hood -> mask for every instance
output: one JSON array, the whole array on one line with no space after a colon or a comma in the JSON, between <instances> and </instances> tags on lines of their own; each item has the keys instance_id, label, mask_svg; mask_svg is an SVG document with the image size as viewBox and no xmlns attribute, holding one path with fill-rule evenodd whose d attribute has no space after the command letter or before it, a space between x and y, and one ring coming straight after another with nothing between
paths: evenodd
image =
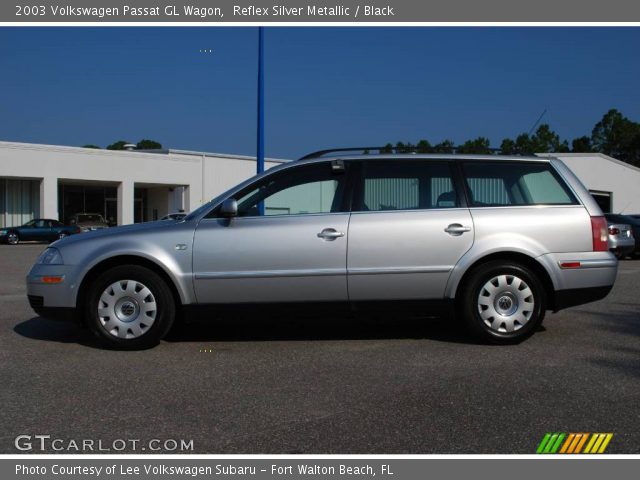
<instances>
[{"instance_id":1,"label":"hood","mask_svg":"<svg viewBox=\"0 0 640 480\"><path fill-rule=\"evenodd\" d=\"M106 228L69 236L51 243L51 246L58 246L62 247L69 246L75 243L84 242L89 242L96 239L106 237L112 237L125 235L145 233L151 235L158 231L164 230L170 228L174 228L185 223L181 221L174 221L170 222L162 221L149 222Z\"/></svg>"},{"instance_id":2,"label":"hood","mask_svg":"<svg viewBox=\"0 0 640 480\"><path fill-rule=\"evenodd\" d=\"M79 223L75 225L73 225L80 228L87 229L104 229L109 228L109 225L105 223Z\"/></svg>"}]
</instances>

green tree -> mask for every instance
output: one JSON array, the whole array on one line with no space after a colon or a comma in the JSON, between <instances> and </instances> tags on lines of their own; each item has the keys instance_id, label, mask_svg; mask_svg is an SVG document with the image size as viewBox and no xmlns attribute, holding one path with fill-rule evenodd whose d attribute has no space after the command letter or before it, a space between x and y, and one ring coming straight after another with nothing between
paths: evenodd
<instances>
[{"instance_id":1,"label":"green tree","mask_svg":"<svg viewBox=\"0 0 640 480\"><path fill-rule=\"evenodd\" d=\"M130 142L125 140L122 140L115 142L107 146L106 149L111 150L124 150L124 145L129 144Z\"/></svg>"},{"instance_id":2,"label":"green tree","mask_svg":"<svg viewBox=\"0 0 640 480\"><path fill-rule=\"evenodd\" d=\"M452 140L443 140L443 141L439 143L434 146L434 153L453 153L455 146Z\"/></svg>"},{"instance_id":3,"label":"green tree","mask_svg":"<svg viewBox=\"0 0 640 480\"><path fill-rule=\"evenodd\" d=\"M610 109L594 127L592 133L591 140L594 151L603 153L635 165L640 165L640 124L636 122L631 121L616 109Z\"/></svg>"},{"instance_id":4,"label":"green tree","mask_svg":"<svg viewBox=\"0 0 640 480\"><path fill-rule=\"evenodd\" d=\"M525 133L516 136L514 153L521 155L532 155L534 152L534 146L532 141L529 135Z\"/></svg>"},{"instance_id":5,"label":"green tree","mask_svg":"<svg viewBox=\"0 0 640 480\"><path fill-rule=\"evenodd\" d=\"M83 145L82 148L98 149L102 148L98 146L93 144L85 144L87 145Z\"/></svg>"},{"instance_id":6,"label":"green tree","mask_svg":"<svg viewBox=\"0 0 640 480\"><path fill-rule=\"evenodd\" d=\"M416 148L417 153L432 153L433 151L433 147L430 143L429 141L422 139L417 143Z\"/></svg>"},{"instance_id":7,"label":"green tree","mask_svg":"<svg viewBox=\"0 0 640 480\"><path fill-rule=\"evenodd\" d=\"M561 141L559 135L551 129L548 124L541 124L538 128L530 140L530 147L531 151L528 153L542 153L563 152L567 152L569 149L566 141Z\"/></svg>"},{"instance_id":8,"label":"green tree","mask_svg":"<svg viewBox=\"0 0 640 480\"><path fill-rule=\"evenodd\" d=\"M578 153L585 153L592 152L593 150L590 137L586 136L582 136L574 139L572 141L571 151Z\"/></svg>"},{"instance_id":9,"label":"green tree","mask_svg":"<svg viewBox=\"0 0 640 480\"><path fill-rule=\"evenodd\" d=\"M512 155L516 153L516 145L515 143L512 139L506 138L502 140L500 147L500 152L505 155Z\"/></svg>"},{"instance_id":10,"label":"green tree","mask_svg":"<svg viewBox=\"0 0 640 480\"><path fill-rule=\"evenodd\" d=\"M479 137L474 140L468 140L461 145L461 146L457 148L457 153L472 154L487 154L491 153L490 142L488 138L483 137Z\"/></svg>"},{"instance_id":11,"label":"green tree","mask_svg":"<svg viewBox=\"0 0 640 480\"><path fill-rule=\"evenodd\" d=\"M379 153L384 154L388 154L393 152L393 146L391 143L387 143L384 147L381 148Z\"/></svg>"},{"instance_id":12,"label":"green tree","mask_svg":"<svg viewBox=\"0 0 640 480\"><path fill-rule=\"evenodd\" d=\"M142 139L137 143L136 148L139 150L143 150L162 149L162 145L158 142L153 140L146 139Z\"/></svg>"},{"instance_id":13,"label":"green tree","mask_svg":"<svg viewBox=\"0 0 640 480\"><path fill-rule=\"evenodd\" d=\"M548 124L541 124L531 137L528 133L523 133L517 136L515 141L506 137L502 142L500 149L502 154L513 155L533 155L537 153L568 152L569 148L567 140L561 141L559 135L551 129Z\"/></svg>"},{"instance_id":14,"label":"green tree","mask_svg":"<svg viewBox=\"0 0 640 480\"><path fill-rule=\"evenodd\" d=\"M415 146L413 145L409 142L405 144L402 142L397 142L395 147L396 153L406 154L415 151Z\"/></svg>"}]
</instances>

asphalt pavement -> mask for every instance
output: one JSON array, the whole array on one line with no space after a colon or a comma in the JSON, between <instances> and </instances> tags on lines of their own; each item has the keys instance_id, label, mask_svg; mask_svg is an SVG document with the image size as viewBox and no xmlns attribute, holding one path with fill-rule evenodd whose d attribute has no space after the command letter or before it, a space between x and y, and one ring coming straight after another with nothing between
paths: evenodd
<instances>
[{"instance_id":1,"label":"asphalt pavement","mask_svg":"<svg viewBox=\"0 0 640 480\"><path fill-rule=\"evenodd\" d=\"M60 448L90 440L112 451L127 440L126 452L146 453L151 439L193 442L187 453L295 453L314 454L337 453L414 454L437 453L533 453L546 432L613 432L607 453L640 453L640 260L622 261L614 291L603 301L548 315L542 329L521 345L503 347L476 344L457 331L450 319L414 319L391 315L385 318L231 318L180 328L153 350L125 352L100 349L87 331L70 324L41 319L28 306L23 278L44 245L0 245L0 453L19 453L14 444L18 435L49 435ZM170 441L164 453L179 453ZM40 453L35 442L29 452Z\"/></svg>"}]
</instances>

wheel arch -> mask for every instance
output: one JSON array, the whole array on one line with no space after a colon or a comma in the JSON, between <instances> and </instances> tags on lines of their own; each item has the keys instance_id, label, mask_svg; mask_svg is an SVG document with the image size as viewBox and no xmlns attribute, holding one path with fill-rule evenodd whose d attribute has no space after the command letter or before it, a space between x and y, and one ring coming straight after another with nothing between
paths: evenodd
<instances>
[{"instance_id":1,"label":"wheel arch","mask_svg":"<svg viewBox=\"0 0 640 480\"><path fill-rule=\"evenodd\" d=\"M87 291L92 282L102 273L114 267L125 265L136 265L145 267L159 275L166 283L172 294L177 308L183 304L179 289L174 280L162 266L147 258L140 256L127 254L110 257L99 262L90 268L84 276L78 288L76 299L76 309L82 312L83 304L85 300Z\"/></svg>"},{"instance_id":2,"label":"wheel arch","mask_svg":"<svg viewBox=\"0 0 640 480\"><path fill-rule=\"evenodd\" d=\"M537 275L544 288L547 301L547 309L555 310L556 298L554 285L551 276L543 264L536 260L535 258L523 253L514 251L502 251L492 253L475 260L464 272L455 286L451 296L454 300L458 298L459 292L472 273L484 264L494 261L499 260L521 264L530 269Z\"/></svg>"}]
</instances>

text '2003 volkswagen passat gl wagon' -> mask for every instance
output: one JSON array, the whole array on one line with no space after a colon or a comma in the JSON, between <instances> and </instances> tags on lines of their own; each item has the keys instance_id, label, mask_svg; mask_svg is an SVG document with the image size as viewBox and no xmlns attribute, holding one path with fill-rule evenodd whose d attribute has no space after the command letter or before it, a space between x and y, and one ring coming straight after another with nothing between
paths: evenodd
<instances>
[{"instance_id":1,"label":"text '2003 volkswagen passat gl wagon'","mask_svg":"<svg viewBox=\"0 0 640 480\"><path fill-rule=\"evenodd\" d=\"M539 327L547 310L556 310L604 298L613 286L618 263L607 247L607 221L587 190L562 162L554 158L444 155L378 154L336 155L325 151L280 165L225 192L177 222L153 222L96 231L59 240L43 252L28 275L28 295L32 308L44 317L72 311L105 344L121 348L145 348L156 344L169 330L177 313L199 307L210 307L212 316L224 306L296 305L314 312L319 306L346 307L352 312L392 305L396 313L416 309L429 316L441 305L484 342L513 343L524 340Z\"/></svg>"}]
</instances>

